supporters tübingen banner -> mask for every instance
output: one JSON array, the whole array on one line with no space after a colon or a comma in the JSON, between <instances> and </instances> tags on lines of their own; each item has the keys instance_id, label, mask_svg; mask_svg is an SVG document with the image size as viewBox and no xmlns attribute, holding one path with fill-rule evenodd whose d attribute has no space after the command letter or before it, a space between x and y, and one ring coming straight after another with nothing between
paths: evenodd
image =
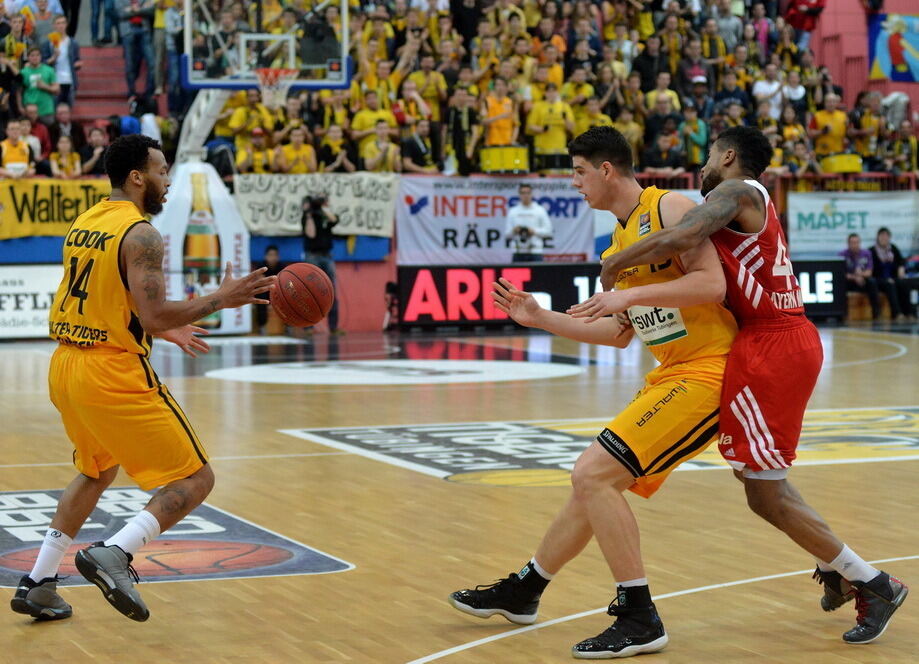
<instances>
[{"instance_id":1,"label":"supporters t\u00fcbingen banner","mask_svg":"<svg viewBox=\"0 0 919 664\"><path fill-rule=\"evenodd\" d=\"M518 187L524 181L533 187L534 201L546 208L555 233L545 241L544 254L546 260L586 261L594 257L594 219L592 211L582 197L571 187L570 178L542 178L536 177L514 178L484 176L461 178L407 176L402 178L402 186L396 210L398 241L398 264L403 265L422 265L498 264L511 261L513 253L511 240L504 235L508 209L519 202Z\"/></svg>"},{"instance_id":2,"label":"supporters t\u00fcbingen banner","mask_svg":"<svg viewBox=\"0 0 919 664\"><path fill-rule=\"evenodd\" d=\"M887 79L898 82L919 82L919 15L879 14L870 19L868 35L870 79Z\"/></svg>"},{"instance_id":3,"label":"supporters t\u00fcbingen banner","mask_svg":"<svg viewBox=\"0 0 919 664\"><path fill-rule=\"evenodd\" d=\"M847 192L836 194L825 192L802 193L792 192L788 193L788 236L792 257L825 258L835 257L846 248L848 235L855 232L861 236L863 249L872 246L879 228L886 227L892 232L892 241L906 256L919 250L919 191L890 191L886 192Z\"/></svg>"},{"instance_id":4,"label":"supporters t\u00fcbingen banner","mask_svg":"<svg viewBox=\"0 0 919 664\"><path fill-rule=\"evenodd\" d=\"M21 180L7 179L0 182L0 240L30 236L62 236L66 234L72 222L80 215L110 193L110 185L107 179L89 179L67 180L30 178Z\"/></svg>"},{"instance_id":5,"label":"supporters t\u00fcbingen banner","mask_svg":"<svg viewBox=\"0 0 919 664\"><path fill-rule=\"evenodd\" d=\"M383 237L392 237L395 201L398 193L398 175L361 172L357 173L325 173L296 175L274 174L248 174L235 176L235 196L238 208L250 232L255 235L301 235L303 207L307 197L327 197L331 211L338 216L338 224L333 228L336 235L365 235Z\"/></svg>"}]
</instances>

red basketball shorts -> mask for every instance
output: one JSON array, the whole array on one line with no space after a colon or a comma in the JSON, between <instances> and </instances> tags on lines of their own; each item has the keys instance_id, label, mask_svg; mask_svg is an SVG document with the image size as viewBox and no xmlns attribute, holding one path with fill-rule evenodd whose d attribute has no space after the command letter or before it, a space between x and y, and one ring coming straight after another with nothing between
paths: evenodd
<instances>
[{"instance_id":1,"label":"red basketball shorts","mask_svg":"<svg viewBox=\"0 0 919 664\"><path fill-rule=\"evenodd\" d=\"M823 362L823 349L817 330L807 318L801 317L791 321L759 322L742 325L728 356L720 404L720 427L719 450L727 462L737 470L747 469L752 472L787 469L795 458L805 410L816 383Z\"/></svg>"}]
</instances>

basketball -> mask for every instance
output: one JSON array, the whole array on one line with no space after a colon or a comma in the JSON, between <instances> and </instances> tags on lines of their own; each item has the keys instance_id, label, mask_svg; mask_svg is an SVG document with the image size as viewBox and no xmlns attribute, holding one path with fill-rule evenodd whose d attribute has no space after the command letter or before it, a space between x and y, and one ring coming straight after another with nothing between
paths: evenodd
<instances>
[{"instance_id":1,"label":"basketball","mask_svg":"<svg viewBox=\"0 0 919 664\"><path fill-rule=\"evenodd\" d=\"M315 325L324 319L331 309L335 297L333 284L326 274L317 266L306 263L295 263L285 268L279 273L277 286L271 291L271 304L281 319L292 327L307 327Z\"/></svg>"}]
</instances>

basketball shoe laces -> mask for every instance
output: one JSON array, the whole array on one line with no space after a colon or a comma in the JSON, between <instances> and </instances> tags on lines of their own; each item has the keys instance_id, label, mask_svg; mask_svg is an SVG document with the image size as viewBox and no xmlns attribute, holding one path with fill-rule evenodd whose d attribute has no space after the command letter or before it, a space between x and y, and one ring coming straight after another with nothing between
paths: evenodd
<instances>
[{"instance_id":1,"label":"basketball shoe laces","mask_svg":"<svg viewBox=\"0 0 919 664\"><path fill-rule=\"evenodd\" d=\"M508 577L497 580L490 584L480 584L475 587L475 591L480 592L491 592L495 594L506 591L514 595L514 583L517 578L517 573L511 573Z\"/></svg>"},{"instance_id":2,"label":"basketball shoe laces","mask_svg":"<svg viewBox=\"0 0 919 664\"><path fill-rule=\"evenodd\" d=\"M865 623L870 607L869 601L866 594L862 592L857 592L855 597L856 609L857 611L856 622L859 626Z\"/></svg>"}]
</instances>

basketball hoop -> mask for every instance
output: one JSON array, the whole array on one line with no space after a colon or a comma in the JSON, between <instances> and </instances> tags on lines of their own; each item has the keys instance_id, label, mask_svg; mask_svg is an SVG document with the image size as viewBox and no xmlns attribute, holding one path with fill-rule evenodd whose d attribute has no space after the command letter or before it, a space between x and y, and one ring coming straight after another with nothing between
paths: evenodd
<instances>
[{"instance_id":1,"label":"basketball hoop","mask_svg":"<svg viewBox=\"0 0 919 664\"><path fill-rule=\"evenodd\" d=\"M259 68L255 69L257 75L263 103L270 109L277 109L284 105L288 92L300 73L298 69L280 68Z\"/></svg>"}]
</instances>

